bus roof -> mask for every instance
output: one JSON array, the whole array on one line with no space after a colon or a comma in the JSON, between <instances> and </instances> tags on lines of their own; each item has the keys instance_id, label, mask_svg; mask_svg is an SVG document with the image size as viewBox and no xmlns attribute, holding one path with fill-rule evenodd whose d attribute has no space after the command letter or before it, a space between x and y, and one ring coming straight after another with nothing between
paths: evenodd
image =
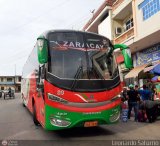
<instances>
[{"instance_id":1,"label":"bus roof","mask_svg":"<svg viewBox=\"0 0 160 146\"><path fill-rule=\"evenodd\" d=\"M84 31L76 30L62 29L57 29L55 30L50 30L46 31L39 36L39 37L42 36L46 38L47 38L48 34L54 32L76 32L79 33L77 32L81 33L85 33L92 34L104 37L108 39L109 40L108 38L102 35L96 33Z\"/></svg>"}]
</instances>

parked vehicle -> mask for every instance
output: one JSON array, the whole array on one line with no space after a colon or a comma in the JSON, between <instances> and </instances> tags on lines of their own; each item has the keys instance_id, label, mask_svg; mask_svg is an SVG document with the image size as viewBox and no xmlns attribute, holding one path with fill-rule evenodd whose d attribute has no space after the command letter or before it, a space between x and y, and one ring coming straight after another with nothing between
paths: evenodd
<instances>
[{"instance_id":1,"label":"parked vehicle","mask_svg":"<svg viewBox=\"0 0 160 146\"><path fill-rule=\"evenodd\" d=\"M4 100L5 100L7 96L11 98L11 97L14 98L15 98L15 91L11 89L12 90L3 90L3 95L4 93L3 97L4 95Z\"/></svg>"}]
</instances>

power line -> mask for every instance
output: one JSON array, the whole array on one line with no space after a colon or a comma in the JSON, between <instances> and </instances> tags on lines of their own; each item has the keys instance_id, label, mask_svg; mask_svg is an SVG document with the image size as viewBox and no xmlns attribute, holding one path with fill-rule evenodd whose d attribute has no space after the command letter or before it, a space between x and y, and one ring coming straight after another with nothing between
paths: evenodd
<instances>
[{"instance_id":1,"label":"power line","mask_svg":"<svg viewBox=\"0 0 160 146\"><path fill-rule=\"evenodd\" d=\"M64 1L61 3L51 8L44 13L36 17L31 21L29 21L29 22L24 24L20 26L19 26L13 30L11 31L17 31L15 30L20 29L27 25L32 23L40 18L43 18L41 17L45 15L49 13L47 12L54 11L55 11L56 8L59 8L70 1L70 0L66 1ZM11 60L16 59L12 57L16 57L16 56L21 54L24 53L24 50L23 51L19 51L14 54L15 55L8 56L9 60ZM26 51L27 49L28 48L25 49ZM9 32L11 32L10 30Z\"/></svg>"},{"instance_id":2,"label":"power line","mask_svg":"<svg viewBox=\"0 0 160 146\"><path fill-rule=\"evenodd\" d=\"M24 56L24 55L27 55L24 53L26 50L30 50L31 51L34 48L28 49L28 48L30 48L31 45L28 45L27 47L25 47L25 49L22 50L22 49L19 49L19 51L15 52L15 53L10 55L10 56L7 56L8 57L7 61L11 61L17 59L18 56ZM0 64L3 62L3 58L0 58L1 61ZM6 61L4 60L6 62ZM22 55L21 55L22 54ZM24 55L23 54L24 54Z\"/></svg>"},{"instance_id":3,"label":"power line","mask_svg":"<svg viewBox=\"0 0 160 146\"><path fill-rule=\"evenodd\" d=\"M81 22L85 19L87 19L91 16L86 16L86 15L82 17L77 19L77 20L73 22L66 26L64 27L66 28L74 26L79 22Z\"/></svg>"},{"instance_id":4,"label":"power line","mask_svg":"<svg viewBox=\"0 0 160 146\"><path fill-rule=\"evenodd\" d=\"M48 12L55 11L57 7L58 8L59 8L70 1L72 0L65 1L67 0L64 1L61 3L51 8L45 12L38 16L34 18L27 23L21 25L7 32L9 32L10 33L22 28L26 26L27 25L32 23L40 18L44 18L41 16L44 16L48 14Z\"/></svg>"},{"instance_id":5,"label":"power line","mask_svg":"<svg viewBox=\"0 0 160 146\"><path fill-rule=\"evenodd\" d=\"M0 66L4 65L3 66L15 64L15 63L20 62L18 60L24 59L26 57L27 59L27 56L25 55L23 55L15 59L9 60L8 64L5 60L5 63L1 62L0 65Z\"/></svg>"}]
</instances>

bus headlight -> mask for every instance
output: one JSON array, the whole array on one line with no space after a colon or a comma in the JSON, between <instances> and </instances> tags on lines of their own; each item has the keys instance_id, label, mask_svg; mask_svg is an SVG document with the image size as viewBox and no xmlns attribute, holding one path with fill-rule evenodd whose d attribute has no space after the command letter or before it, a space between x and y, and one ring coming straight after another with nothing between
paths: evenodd
<instances>
[{"instance_id":1,"label":"bus headlight","mask_svg":"<svg viewBox=\"0 0 160 146\"><path fill-rule=\"evenodd\" d=\"M50 117L50 122L53 126L62 127L67 127L72 123L70 122L65 120L59 119L52 117L51 119Z\"/></svg>"},{"instance_id":2,"label":"bus headlight","mask_svg":"<svg viewBox=\"0 0 160 146\"><path fill-rule=\"evenodd\" d=\"M53 101L63 103L67 103L67 100L63 99L62 98L52 94L48 93L48 99Z\"/></svg>"},{"instance_id":3,"label":"bus headlight","mask_svg":"<svg viewBox=\"0 0 160 146\"><path fill-rule=\"evenodd\" d=\"M117 111L111 115L110 116L110 120L109 118L110 122L117 122L115 121L119 120L120 116L120 111L119 110Z\"/></svg>"}]
</instances>

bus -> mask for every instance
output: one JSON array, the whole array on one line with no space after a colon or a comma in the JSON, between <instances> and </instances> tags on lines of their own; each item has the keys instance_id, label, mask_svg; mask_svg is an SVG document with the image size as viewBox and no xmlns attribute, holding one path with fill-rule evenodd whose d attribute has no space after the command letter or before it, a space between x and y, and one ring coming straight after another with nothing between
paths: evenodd
<instances>
[{"instance_id":1,"label":"bus","mask_svg":"<svg viewBox=\"0 0 160 146\"><path fill-rule=\"evenodd\" d=\"M33 121L35 125L41 125L44 129L51 130L58 130L76 127L90 127L105 124L112 124L118 122L120 115L120 104L121 100L119 95L122 90L122 85L115 56L113 52L116 48L120 48L124 56L124 60L127 68L131 68L132 64L128 47L122 44L112 45L111 41L103 36L94 33L71 30L50 30L39 36L36 43L23 68L22 77L21 89L23 105L29 109L33 116Z\"/></svg>"}]
</instances>

